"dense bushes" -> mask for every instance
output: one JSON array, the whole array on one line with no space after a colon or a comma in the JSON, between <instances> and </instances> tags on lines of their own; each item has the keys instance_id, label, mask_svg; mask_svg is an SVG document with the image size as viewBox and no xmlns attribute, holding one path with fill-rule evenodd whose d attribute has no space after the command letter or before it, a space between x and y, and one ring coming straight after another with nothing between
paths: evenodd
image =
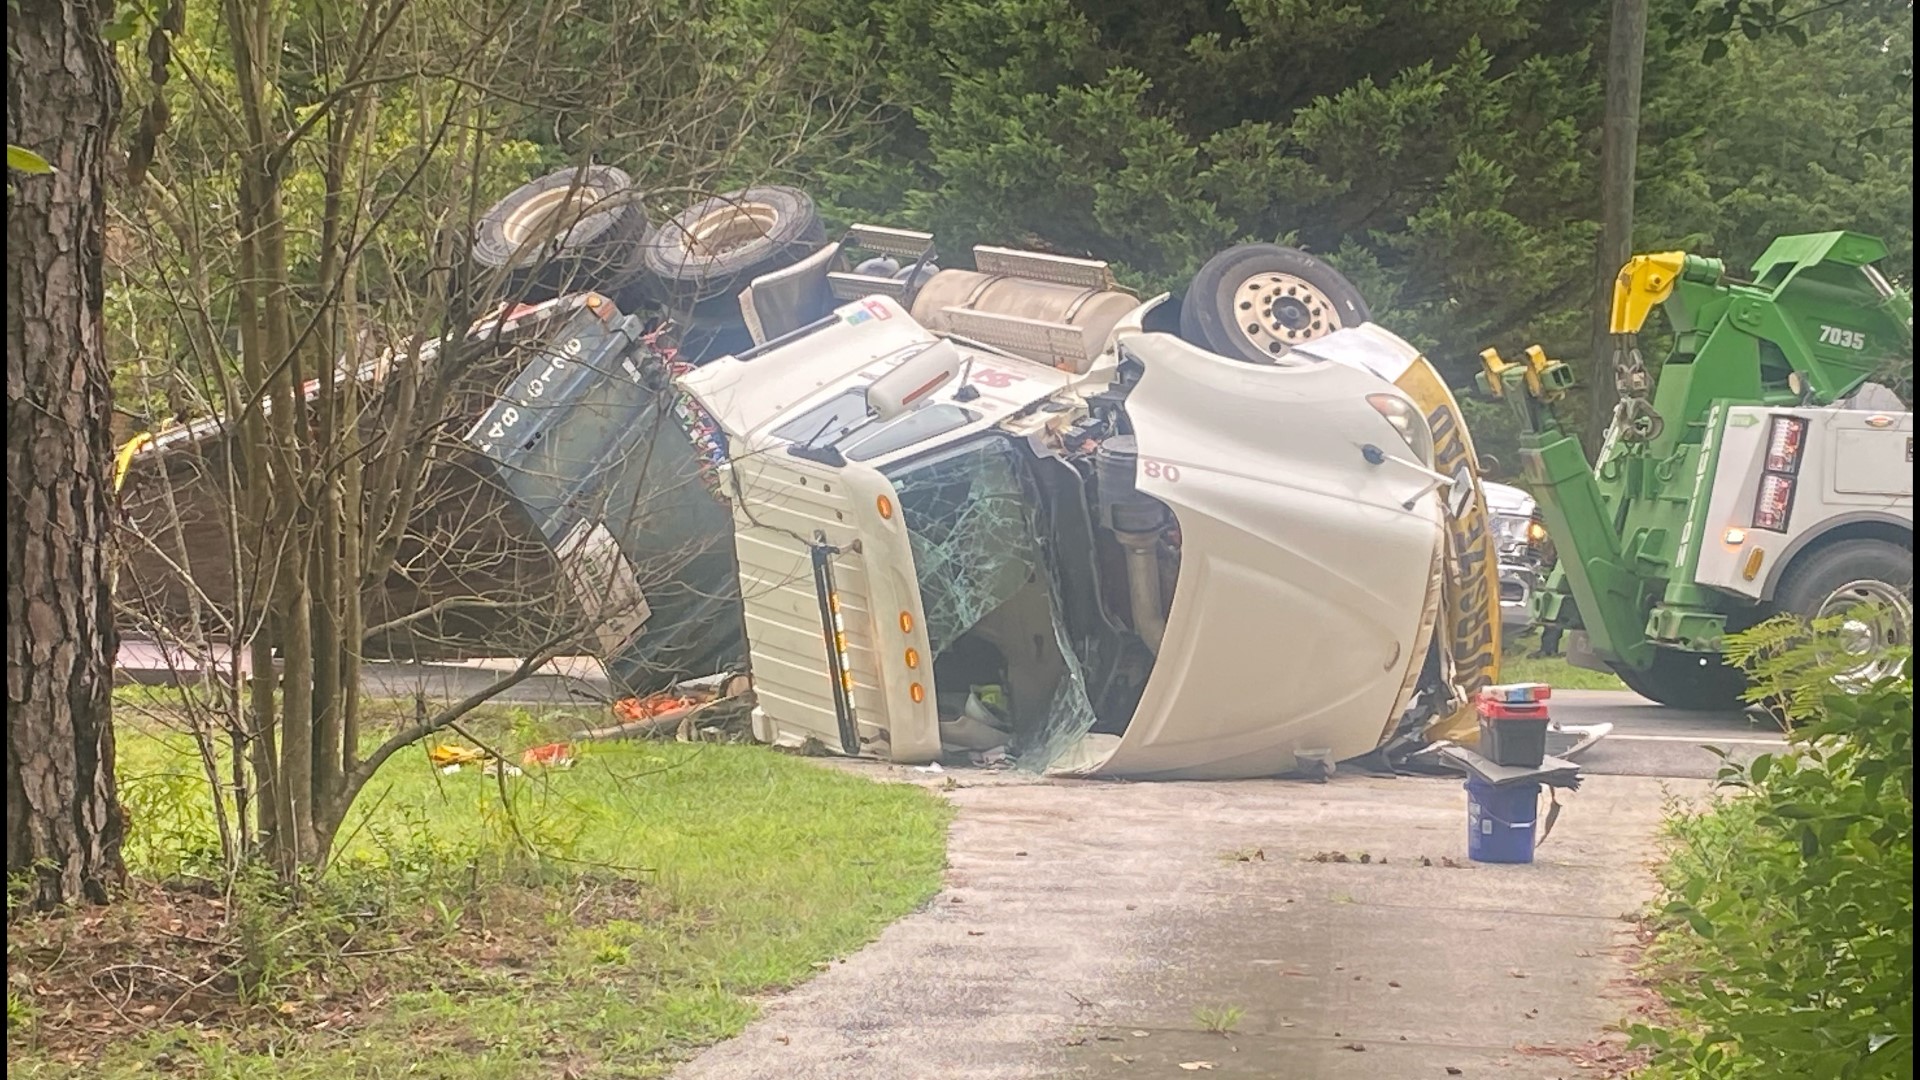
<instances>
[{"instance_id":1,"label":"dense bushes","mask_svg":"<svg viewBox=\"0 0 1920 1080\"><path fill-rule=\"evenodd\" d=\"M1789 720L1792 752L1725 765L1720 780L1737 795L1675 818L1662 927L1650 959L1672 1013L1664 1026L1636 1026L1635 1041L1658 1048L1650 1078L1906 1078L1913 1067L1913 727L1911 654L1894 655L1872 683L1830 679L1834 649L1773 622L1742 636L1735 649L1754 675L1756 688Z\"/></svg>"}]
</instances>

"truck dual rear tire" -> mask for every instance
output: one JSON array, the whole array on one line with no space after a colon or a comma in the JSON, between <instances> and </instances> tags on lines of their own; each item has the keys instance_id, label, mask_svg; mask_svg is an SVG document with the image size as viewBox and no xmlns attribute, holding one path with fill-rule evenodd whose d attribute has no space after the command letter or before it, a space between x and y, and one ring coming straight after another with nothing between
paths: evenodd
<instances>
[{"instance_id":1,"label":"truck dual rear tire","mask_svg":"<svg viewBox=\"0 0 1920 1080\"><path fill-rule=\"evenodd\" d=\"M482 271L500 275L499 292L513 299L534 302L588 289L611 293L630 274L635 252L647 235L648 224L640 195L626 172L610 166L591 165L554 172L523 185L491 207L480 220L471 251L473 263Z\"/></svg>"},{"instance_id":2,"label":"truck dual rear tire","mask_svg":"<svg viewBox=\"0 0 1920 1080\"><path fill-rule=\"evenodd\" d=\"M693 205L650 233L640 260L652 285L662 290L658 300L675 309L706 308L708 317L738 317L737 296L754 278L793 264L826 244L825 227L810 196L794 187L767 186L728 192Z\"/></svg>"},{"instance_id":3,"label":"truck dual rear tire","mask_svg":"<svg viewBox=\"0 0 1920 1080\"><path fill-rule=\"evenodd\" d=\"M1884 540L1865 538L1840 541L1809 552L1790 567L1774 596L1773 613L1794 615L1806 622L1853 613L1844 632L1850 651L1858 650L1864 656L1879 655L1889 648L1911 644L1913 558L1909 548ZM1724 711L1744 708L1745 674L1714 657L1659 650L1651 667L1641 672L1619 667L1615 671L1632 690L1665 706L1700 711ZM1861 674L1870 677L1876 672L1871 662L1863 661Z\"/></svg>"}]
</instances>

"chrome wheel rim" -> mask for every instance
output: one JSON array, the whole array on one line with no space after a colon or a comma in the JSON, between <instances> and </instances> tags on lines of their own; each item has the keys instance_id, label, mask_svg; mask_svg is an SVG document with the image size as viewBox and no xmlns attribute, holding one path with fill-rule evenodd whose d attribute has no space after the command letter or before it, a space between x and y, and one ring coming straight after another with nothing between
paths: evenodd
<instances>
[{"instance_id":1,"label":"chrome wheel rim","mask_svg":"<svg viewBox=\"0 0 1920 1080\"><path fill-rule=\"evenodd\" d=\"M1234 294L1233 315L1241 332L1257 349L1276 358L1292 347L1324 336L1343 327L1334 304L1323 291L1296 276L1282 273L1260 273L1242 281Z\"/></svg>"},{"instance_id":2,"label":"chrome wheel rim","mask_svg":"<svg viewBox=\"0 0 1920 1080\"><path fill-rule=\"evenodd\" d=\"M1909 591L1883 581L1864 579L1845 583L1831 592L1815 614L1815 620L1841 618L1838 634L1843 655L1869 658L1858 666L1845 671L1835 680L1846 686L1862 686L1896 672L1898 661L1887 657L1888 650L1911 647L1912 605Z\"/></svg>"}]
</instances>

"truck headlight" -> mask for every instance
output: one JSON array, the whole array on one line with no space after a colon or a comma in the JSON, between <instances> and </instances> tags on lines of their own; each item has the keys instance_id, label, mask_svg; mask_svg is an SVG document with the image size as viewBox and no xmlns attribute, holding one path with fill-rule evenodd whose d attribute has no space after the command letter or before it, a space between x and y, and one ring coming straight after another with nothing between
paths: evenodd
<instances>
[{"instance_id":1,"label":"truck headlight","mask_svg":"<svg viewBox=\"0 0 1920 1080\"><path fill-rule=\"evenodd\" d=\"M1392 425L1413 452L1418 463L1430 470L1433 465L1433 441L1431 431L1424 417L1405 399L1393 394L1373 394L1367 396L1367 402Z\"/></svg>"}]
</instances>

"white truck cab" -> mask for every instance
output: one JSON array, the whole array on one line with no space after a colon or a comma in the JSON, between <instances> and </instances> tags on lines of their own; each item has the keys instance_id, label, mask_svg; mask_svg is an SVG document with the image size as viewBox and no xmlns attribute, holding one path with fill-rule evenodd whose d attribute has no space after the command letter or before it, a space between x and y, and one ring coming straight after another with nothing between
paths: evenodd
<instances>
[{"instance_id":1,"label":"white truck cab","mask_svg":"<svg viewBox=\"0 0 1920 1080\"><path fill-rule=\"evenodd\" d=\"M725 431L740 581L761 740L915 764L998 743L1027 767L1089 776L1217 778L1271 775L1366 754L1383 743L1415 692L1435 628L1444 521L1428 423L1404 393L1364 367L1326 359L1340 333L1269 366L1227 359L1146 327L1152 309L1113 287L1103 264L979 249L976 271L938 271L913 295L860 294L829 256L795 269L843 292L827 315L781 299L784 326L749 318L763 346L682 375L681 383ZM1367 326L1365 348L1378 351L1384 331Z\"/></svg>"}]
</instances>

